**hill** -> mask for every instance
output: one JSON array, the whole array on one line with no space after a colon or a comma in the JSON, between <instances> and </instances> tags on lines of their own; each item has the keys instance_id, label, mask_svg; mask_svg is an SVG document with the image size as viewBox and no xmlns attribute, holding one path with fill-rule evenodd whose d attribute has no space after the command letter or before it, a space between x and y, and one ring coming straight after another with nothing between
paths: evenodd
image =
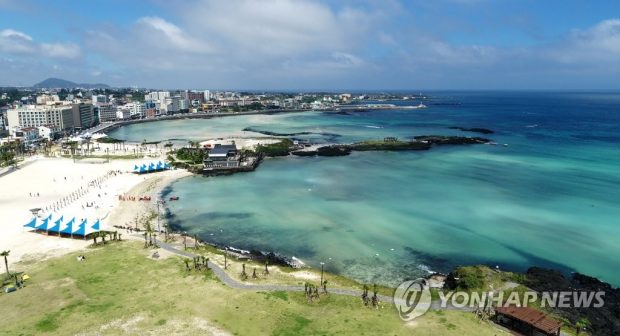
<instances>
[{"instance_id":1,"label":"hill","mask_svg":"<svg viewBox=\"0 0 620 336\"><path fill-rule=\"evenodd\" d=\"M56 78L48 78L38 83L33 85L34 88L78 88L76 87L89 89L96 88L110 88L110 86L105 84L99 84L75 83L67 80Z\"/></svg>"}]
</instances>

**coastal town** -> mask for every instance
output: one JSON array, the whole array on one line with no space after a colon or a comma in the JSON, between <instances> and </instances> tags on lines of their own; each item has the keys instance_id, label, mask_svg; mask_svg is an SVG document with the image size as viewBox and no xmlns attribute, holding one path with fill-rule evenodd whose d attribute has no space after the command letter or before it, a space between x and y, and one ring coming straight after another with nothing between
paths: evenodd
<instances>
[{"instance_id":1,"label":"coastal town","mask_svg":"<svg viewBox=\"0 0 620 336\"><path fill-rule=\"evenodd\" d=\"M115 122L192 117L203 117L221 114L235 114L253 112L303 111L313 110L370 109L395 108L394 104L384 104L373 102L387 99L420 100L418 107L427 107L420 102L425 97L412 95L397 95L385 93L362 94L340 93L259 93L201 90L168 91L164 90L93 88L49 88L0 88L0 145L15 142L22 146L24 151L31 151L40 147L43 142L69 138L87 132L93 133L106 128ZM373 100L372 104L364 103Z\"/></svg>"}]
</instances>

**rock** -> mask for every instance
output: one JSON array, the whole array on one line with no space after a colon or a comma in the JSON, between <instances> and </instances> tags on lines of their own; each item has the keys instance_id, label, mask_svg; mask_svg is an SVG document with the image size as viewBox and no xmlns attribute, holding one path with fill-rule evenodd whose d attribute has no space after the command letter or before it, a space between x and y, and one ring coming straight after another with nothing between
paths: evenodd
<instances>
[{"instance_id":1,"label":"rock","mask_svg":"<svg viewBox=\"0 0 620 336\"><path fill-rule=\"evenodd\" d=\"M484 134L493 134L494 132L493 130L482 128L468 128L456 126L448 127L451 129L455 129L468 132L472 132Z\"/></svg>"},{"instance_id":2,"label":"rock","mask_svg":"<svg viewBox=\"0 0 620 336\"><path fill-rule=\"evenodd\" d=\"M574 273L570 279L566 278L563 274L556 270L533 267L527 270L525 285L539 292L545 291L554 292L562 291L575 292L604 292L604 305L599 308L556 308L550 309L555 313L563 317L574 324L580 319L584 317L590 321L591 325L589 329L590 333L594 335L620 335L620 289L614 288L609 284L592 277L578 273Z\"/></svg>"},{"instance_id":3,"label":"rock","mask_svg":"<svg viewBox=\"0 0 620 336\"><path fill-rule=\"evenodd\" d=\"M418 141L425 141L432 144L440 145L451 144L449 145L468 144L481 144L490 142L490 140L485 138L477 137L446 136L430 135L426 135L424 136L415 136L414 139Z\"/></svg>"},{"instance_id":4,"label":"rock","mask_svg":"<svg viewBox=\"0 0 620 336\"><path fill-rule=\"evenodd\" d=\"M306 151L300 150L298 151L294 151L290 153L297 156L316 156L318 153L318 151L314 150L310 151Z\"/></svg>"},{"instance_id":5,"label":"rock","mask_svg":"<svg viewBox=\"0 0 620 336\"><path fill-rule=\"evenodd\" d=\"M351 149L347 146L334 145L330 146L326 146L320 147L317 150L317 155L320 156L345 156L351 154Z\"/></svg>"}]
</instances>

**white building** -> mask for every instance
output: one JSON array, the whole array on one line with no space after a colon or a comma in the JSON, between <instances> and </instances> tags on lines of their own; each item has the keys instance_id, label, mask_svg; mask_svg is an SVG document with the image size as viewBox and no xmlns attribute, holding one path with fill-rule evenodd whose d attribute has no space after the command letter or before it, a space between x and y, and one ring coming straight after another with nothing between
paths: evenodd
<instances>
[{"instance_id":1,"label":"white building","mask_svg":"<svg viewBox=\"0 0 620 336\"><path fill-rule=\"evenodd\" d=\"M168 110L170 112L177 112L183 110L187 110L189 107L188 100L183 97L179 95L172 97L170 106Z\"/></svg>"},{"instance_id":2,"label":"white building","mask_svg":"<svg viewBox=\"0 0 620 336\"><path fill-rule=\"evenodd\" d=\"M125 106L130 112L130 116L140 116L140 117L144 115L144 104L143 104L139 102L132 102L125 105Z\"/></svg>"},{"instance_id":3,"label":"white building","mask_svg":"<svg viewBox=\"0 0 620 336\"><path fill-rule=\"evenodd\" d=\"M145 95L145 100L157 101L161 102L170 97L170 92L166 91L161 91L157 92L149 92L151 93Z\"/></svg>"},{"instance_id":4,"label":"white building","mask_svg":"<svg viewBox=\"0 0 620 336\"><path fill-rule=\"evenodd\" d=\"M20 108L7 110L7 116L9 128L39 127L45 125L53 125L62 130L72 129L74 126L72 108L71 106L26 105Z\"/></svg>"},{"instance_id":5,"label":"white building","mask_svg":"<svg viewBox=\"0 0 620 336\"><path fill-rule=\"evenodd\" d=\"M39 140L39 133L37 128L33 127L27 127L19 128L21 127L16 127L11 130L11 135L14 139L18 139L26 145L31 145Z\"/></svg>"},{"instance_id":6,"label":"white building","mask_svg":"<svg viewBox=\"0 0 620 336\"><path fill-rule=\"evenodd\" d=\"M102 122L113 121L117 118L116 110L112 104L99 104L98 109L98 114L99 122Z\"/></svg>"},{"instance_id":7,"label":"white building","mask_svg":"<svg viewBox=\"0 0 620 336\"><path fill-rule=\"evenodd\" d=\"M207 102L211 99L211 95L210 90L205 90L204 93L204 101Z\"/></svg>"},{"instance_id":8,"label":"white building","mask_svg":"<svg viewBox=\"0 0 620 336\"><path fill-rule=\"evenodd\" d=\"M93 95L92 98L92 103L93 105L106 104L109 102L108 97L104 95Z\"/></svg>"},{"instance_id":9,"label":"white building","mask_svg":"<svg viewBox=\"0 0 620 336\"><path fill-rule=\"evenodd\" d=\"M53 103L61 101L60 100L58 95L53 95L43 94L36 97L36 103L39 105L53 104Z\"/></svg>"},{"instance_id":10,"label":"white building","mask_svg":"<svg viewBox=\"0 0 620 336\"><path fill-rule=\"evenodd\" d=\"M121 106L117 108L116 116L117 120L125 120L130 119L131 115L130 111L127 107L123 106Z\"/></svg>"},{"instance_id":11,"label":"white building","mask_svg":"<svg viewBox=\"0 0 620 336\"><path fill-rule=\"evenodd\" d=\"M48 140L54 140L57 134L60 133L60 129L54 125L43 125L38 127L38 131L39 135L40 138L44 138Z\"/></svg>"}]
</instances>

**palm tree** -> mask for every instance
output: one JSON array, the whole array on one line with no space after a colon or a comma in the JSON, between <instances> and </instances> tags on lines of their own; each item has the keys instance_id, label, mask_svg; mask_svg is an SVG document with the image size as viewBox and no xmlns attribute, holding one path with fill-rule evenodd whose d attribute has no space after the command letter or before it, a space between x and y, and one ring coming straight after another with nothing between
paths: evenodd
<instances>
[{"instance_id":1,"label":"palm tree","mask_svg":"<svg viewBox=\"0 0 620 336\"><path fill-rule=\"evenodd\" d=\"M245 264L242 264L242 270L241 277L244 281L245 280L248 278L247 274L245 270Z\"/></svg>"},{"instance_id":2,"label":"palm tree","mask_svg":"<svg viewBox=\"0 0 620 336\"><path fill-rule=\"evenodd\" d=\"M11 277L10 276L8 265L8 259L7 259L10 253L10 250L6 250L2 252L1 251L0 256L4 257L4 260L6 269L7 277Z\"/></svg>"},{"instance_id":3,"label":"palm tree","mask_svg":"<svg viewBox=\"0 0 620 336\"><path fill-rule=\"evenodd\" d=\"M373 284L373 292L372 301L372 305L376 307L378 304L377 289L377 285L375 284Z\"/></svg>"}]
</instances>

